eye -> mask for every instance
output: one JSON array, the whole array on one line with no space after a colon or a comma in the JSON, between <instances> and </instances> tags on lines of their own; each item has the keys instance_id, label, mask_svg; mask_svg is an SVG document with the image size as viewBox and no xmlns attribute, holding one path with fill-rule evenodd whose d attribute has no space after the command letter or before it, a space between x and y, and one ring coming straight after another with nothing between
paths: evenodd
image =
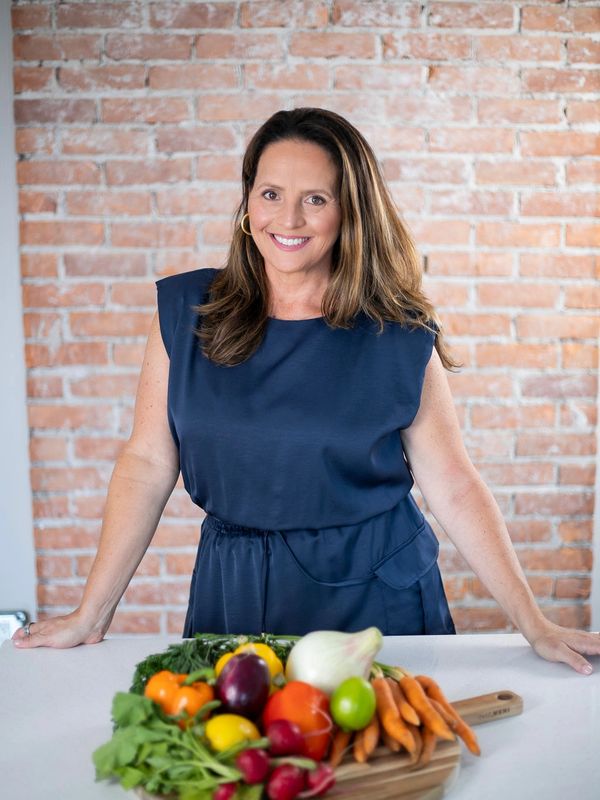
<instances>
[{"instance_id":1,"label":"eye","mask_svg":"<svg viewBox=\"0 0 600 800\"><path fill-rule=\"evenodd\" d=\"M277 193L272 190L266 190L266 191L262 193L262 195L263 197L268 194L275 194Z\"/></svg>"},{"instance_id":2,"label":"eye","mask_svg":"<svg viewBox=\"0 0 600 800\"><path fill-rule=\"evenodd\" d=\"M325 199L318 195L313 195L312 198L316 198L322 202L320 202L317 204L315 205L321 205L325 203L326 202ZM310 204L314 205L316 204L312 203Z\"/></svg>"}]
</instances>

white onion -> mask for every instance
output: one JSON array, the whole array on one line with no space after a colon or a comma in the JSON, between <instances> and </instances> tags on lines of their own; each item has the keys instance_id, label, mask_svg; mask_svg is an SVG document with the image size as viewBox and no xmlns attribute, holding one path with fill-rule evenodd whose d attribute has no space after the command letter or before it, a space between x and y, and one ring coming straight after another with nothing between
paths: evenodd
<instances>
[{"instance_id":1,"label":"white onion","mask_svg":"<svg viewBox=\"0 0 600 800\"><path fill-rule=\"evenodd\" d=\"M353 633L327 630L308 633L296 642L288 656L285 673L287 680L300 680L317 687L330 695L340 683L349 677L358 676L368 679L373 661L383 642L382 632L377 627L372 627Z\"/></svg>"}]
</instances>

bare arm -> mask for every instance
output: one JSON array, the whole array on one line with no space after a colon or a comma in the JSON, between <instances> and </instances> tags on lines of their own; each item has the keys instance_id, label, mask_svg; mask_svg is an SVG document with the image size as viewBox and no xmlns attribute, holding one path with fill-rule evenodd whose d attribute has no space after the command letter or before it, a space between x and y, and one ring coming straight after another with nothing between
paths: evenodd
<instances>
[{"instance_id":1,"label":"bare arm","mask_svg":"<svg viewBox=\"0 0 600 800\"><path fill-rule=\"evenodd\" d=\"M21 629L12 636L16 645L23 647L49 646L68 647L81 643L94 643L100 641L108 629L118 603L121 598L151 541L167 501L173 490L179 474L178 453L167 422L167 387L169 360L159 331L158 314L154 315L150 329L137 391L133 430L116 462L109 485L98 550L88 578L80 607L70 614L35 623L28 638Z\"/></svg>"},{"instance_id":2,"label":"bare arm","mask_svg":"<svg viewBox=\"0 0 600 800\"><path fill-rule=\"evenodd\" d=\"M411 426L402 433L403 446L413 475L433 514L467 562L511 619L540 655L551 660L565 661L579 671L586 672L588 663L581 653L600 654L600 637L596 634L566 629L549 622L540 611L518 561L500 510L492 494L475 469L465 449L445 372L435 349L426 370L420 408Z\"/></svg>"}]
</instances>

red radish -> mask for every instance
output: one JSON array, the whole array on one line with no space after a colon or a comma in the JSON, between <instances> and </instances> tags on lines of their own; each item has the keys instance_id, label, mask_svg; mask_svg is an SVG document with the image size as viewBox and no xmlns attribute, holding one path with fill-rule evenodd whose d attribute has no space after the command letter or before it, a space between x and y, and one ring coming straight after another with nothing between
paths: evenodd
<instances>
[{"instance_id":1,"label":"red radish","mask_svg":"<svg viewBox=\"0 0 600 800\"><path fill-rule=\"evenodd\" d=\"M213 793L213 800L230 800L235 793L237 788L237 784L232 782L220 784L217 788Z\"/></svg>"},{"instance_id":2,"label":"red radish","mask_svg":"<svg viewBox=\"0 0 600 800\"><path fill-rule=\"evenodd\" d=\"M276 767L271 774L268 780L266 788L268 798L271 800L294 800L300 793L304 787L305 781L305 771L296 766L289 764L283 764Z\"/></svg>"},{"instance_id":3,"label":"red radish","mask_svg":"<svg viewBox=\"0 0 600 800\"><path fill-rule=\"evenodd\" d=\"M276 756L293 755L301 755L304 751L304 739L300 727L295 723L289 720L283 719L278 719L269 723L266 729L265 734L270 741L269 750L271 754Z\"/></svg>"},{"instance_id":4,"label":"red radish","mask_svg":"<svg viewBox=\"0 0 600 800\"><path fill-rule=\"evenodd\" d=\"M241 771L243 779L247 784L253 784L262 782L269 772L270 766L269 756L265 750L250 748L239 753L236 758L235 762L237 768Z\"/></svg>"},{"instance_id":5,"label":"red radish","mask_svg":"<svg viewBox=\"0 0 600 800\"><path fill-rule=\"evenodd\" d=\"M313 770L308 771L306 778L306 784L307 790L302 792L298 797L305 798L319 797L325 794L335 783L335 774L333 769L330 765L323 763L319 763L317 767Z\"/></svg>"}]
</instances>

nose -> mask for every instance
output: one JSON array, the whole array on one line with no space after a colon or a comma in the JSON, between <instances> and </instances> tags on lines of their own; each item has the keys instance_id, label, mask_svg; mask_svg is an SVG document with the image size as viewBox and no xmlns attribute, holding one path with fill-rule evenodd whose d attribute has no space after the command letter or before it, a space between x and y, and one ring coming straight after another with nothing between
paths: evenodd
<instances>
[{"instance_id":1,"label":"nose","mask_svg":"<svg viewBox=\"0 0 600 800\"><path fill-rule=\"evenodd\" d=\"M305 220L302 205L302 199L297 200L284 200L283 205L278 216L278 224L285 229L292 230L303 226Z\"/></svg>"}]
</instances>

